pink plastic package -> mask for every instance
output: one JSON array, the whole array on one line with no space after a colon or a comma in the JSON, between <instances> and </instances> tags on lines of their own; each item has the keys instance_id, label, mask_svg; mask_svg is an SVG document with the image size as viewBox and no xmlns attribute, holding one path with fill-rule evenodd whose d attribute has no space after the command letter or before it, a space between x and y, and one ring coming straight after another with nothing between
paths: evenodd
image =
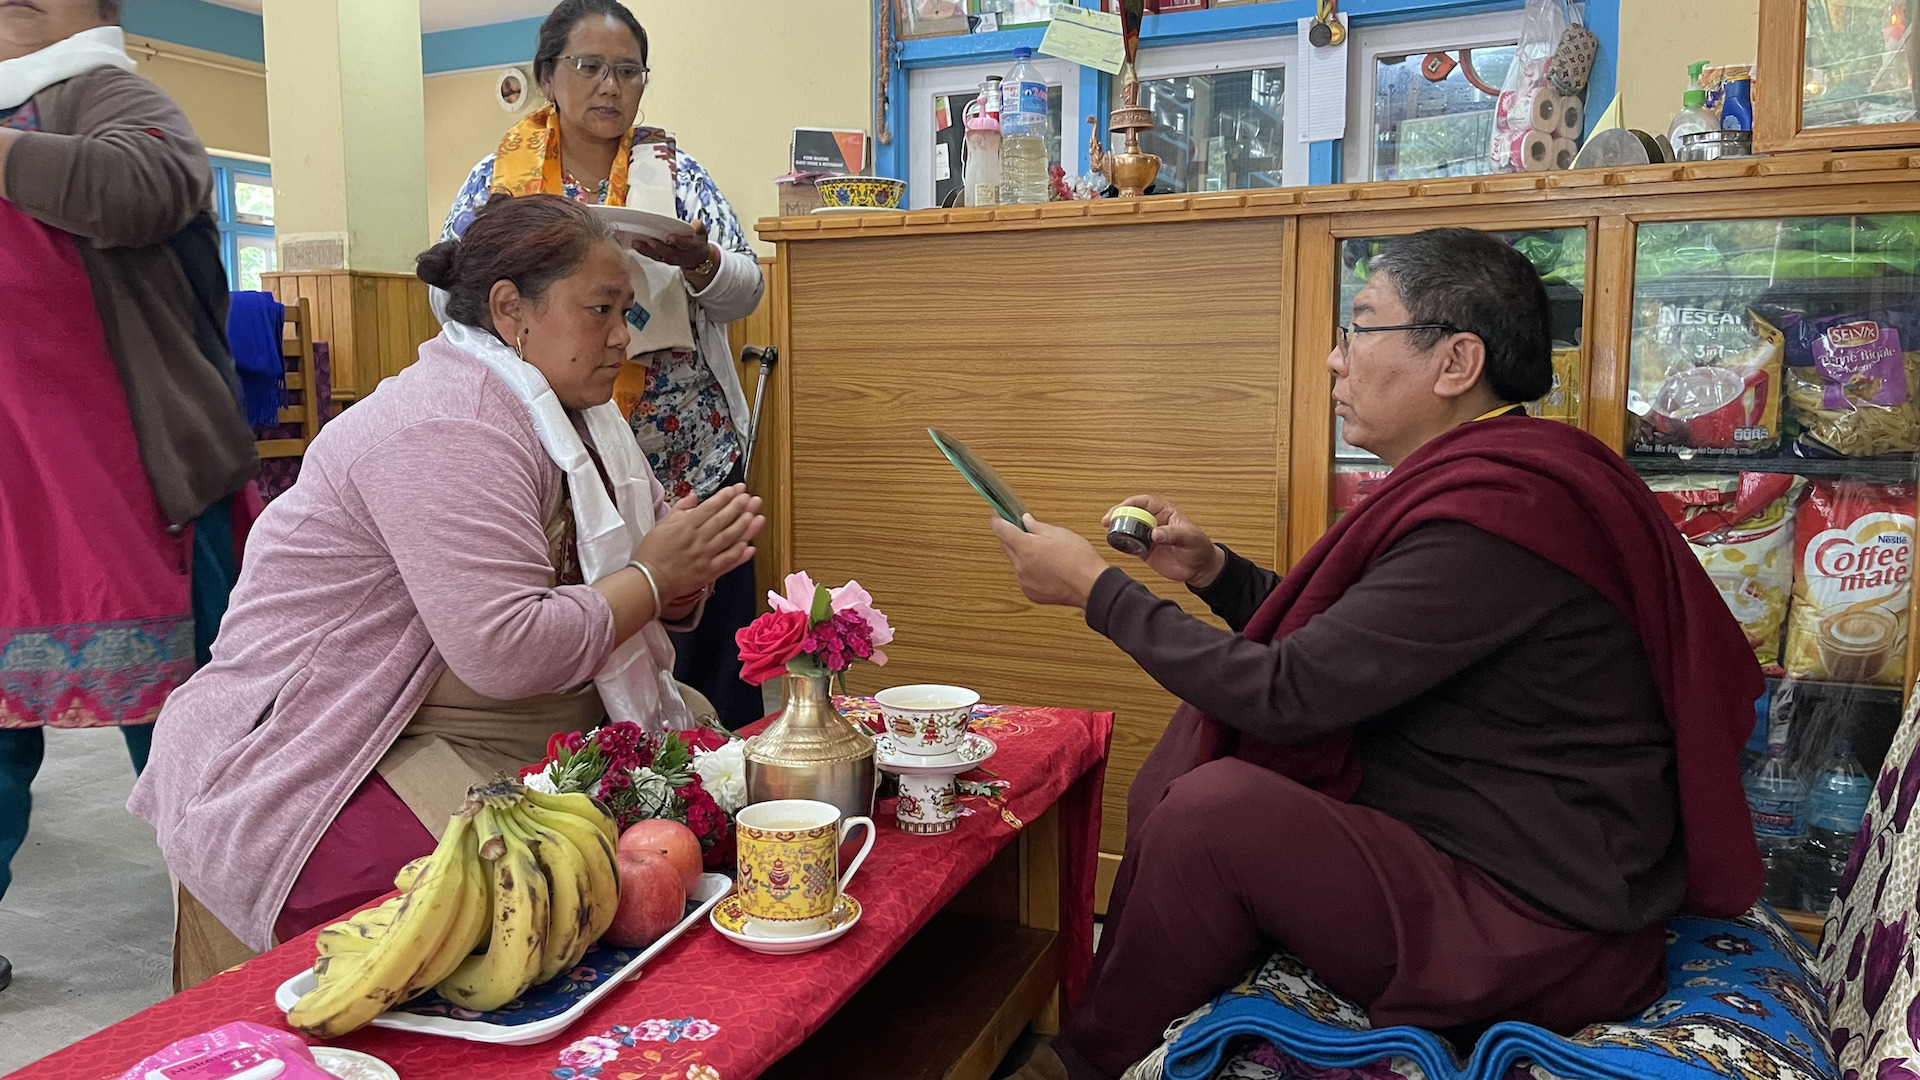
<instances>
[{"instance_id":1,"label":"pink plastic package","mask_svg":"<svg viewBox=\"0 0 1920 1080\"><path fill-rule=\"evenodd\" d=\"M296 1035L248 1022L235 1022L173 1043L118 1076L118 1080L334 1080L331 1074L317 1067L305 1043Z\"/></svg>"}]
</instances>

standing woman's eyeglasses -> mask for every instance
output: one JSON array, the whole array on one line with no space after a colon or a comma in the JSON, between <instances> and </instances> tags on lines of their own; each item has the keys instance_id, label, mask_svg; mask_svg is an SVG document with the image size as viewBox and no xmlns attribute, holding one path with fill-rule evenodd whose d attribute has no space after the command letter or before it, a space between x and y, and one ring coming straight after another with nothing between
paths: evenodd
<instances>
[{"instance_id":1,"label":"standing woman's eyeglasses","mask_svg":"<svg viewBox=\"0 0 1920 1080\"><path fill-rule=\"evenodd\" d=\"M598 82L610 72L617 83L622 86L646 86L650 68L644 64L626 61L610 62L603 57L588 55L564 55L557 58L568 63L588 82Z\"/></svg>"},{"instance_id":2,"label":"standing woman's eyeglasses","mask_svg":"<svg viewBox=\"0 0 1920 1080\"><path fill-rule=\"evenodd\" d=\"M1453 334L1466 333L1451 324L1437 323L1426 323L1383 326L1361 326L1343 325L1338 327L1340 337L1339 346L1343 357L1350 358L1351 339L1353 335L1369 333L1397 331L1438 330Z\"/></svg>"}]
</instances>

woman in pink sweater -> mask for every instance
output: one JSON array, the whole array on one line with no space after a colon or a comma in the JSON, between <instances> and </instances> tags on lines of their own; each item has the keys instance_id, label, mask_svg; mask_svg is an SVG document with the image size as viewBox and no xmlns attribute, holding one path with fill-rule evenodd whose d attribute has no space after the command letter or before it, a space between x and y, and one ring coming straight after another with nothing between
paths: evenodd
<instances>
[{"instance_id":1,"label":"woman in pink sweater","mask_svg":"<svg viewBox=\"0 0 1920 1080\"><path fill-rule=\"evenodd\" d=\"M422 254L418 269L446 310L444 333L421 347L419 361L330 424L313 443L298 482L260 518L211 662L169 698L157 722L151 761L128 806L152 825L183 894L175 982L196 982L180 954L198 948L207 964L232 959L219 923L250 950L286 939L387 891L399 866L432 848L446 793L421 777L478 776L537 760L549 734L592 727L609 714L659 728L693 722L671 679L672 653L663 625L693 622L711 582L752 557L760 503L738 486L670 507L609 399L629 342L625 313L634 300L621 246L592 212L559 196L498 197L460 239Z\"/></svg>"}]
</instances>

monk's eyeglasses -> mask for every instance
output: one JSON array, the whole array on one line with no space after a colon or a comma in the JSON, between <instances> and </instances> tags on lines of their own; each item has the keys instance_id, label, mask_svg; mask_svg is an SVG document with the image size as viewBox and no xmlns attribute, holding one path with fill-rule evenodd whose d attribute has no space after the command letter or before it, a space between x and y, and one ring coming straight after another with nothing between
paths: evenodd
<instances>
[{"instance_id":1,"label":"monk's eyeglasses","mask_svg":"<svg viewBox=\"0 0 1920 1080\"><path fill-rule=\"evenodd\" d=\"M563 55L556 59L568 62L588 82L597 83L610 72L618 84L625 86L645 86L650 68L644 64L631 62L610 62L602 57L590 55Z\"/></svg>"},{"instance_id":2,"label":"monk's eyeglasses","mask_svg":"<svg viewBox=\"0 0 1920 1080\"><path fill-rule=\"evenodd\" d=\"M1396 331L1439 330L1454 334L1466 332L1450 324L1438 323L1425 323L1382 326L1363 326L1343 325L1338 327L1340 338L1339 345L1343 358L1350 358L1351 338L1358 334Z\"/></svg>"}]
</instances>

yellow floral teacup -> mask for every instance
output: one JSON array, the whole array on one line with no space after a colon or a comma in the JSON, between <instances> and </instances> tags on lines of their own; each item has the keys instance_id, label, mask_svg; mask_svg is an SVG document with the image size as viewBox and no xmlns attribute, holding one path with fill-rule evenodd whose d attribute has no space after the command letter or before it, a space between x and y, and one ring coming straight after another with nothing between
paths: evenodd
<instances>
[{"instance_id":1,"label":"yellow floral teacup","mask_svg":"<svg viewBox=\"0 0 1920 1080\"><path fill-rule=\"evenodd\" d=\"M750 805L737 814L737 894L752 931L772 937L803 936L827 929L841 890L850 881L874 844L874 823L867 817L840 818L840 810L831 804L808 800L777 800ZM839 846L854 827L866 828L865 841L843 874L838 871Z\"/></svg>"}]
</instances>

